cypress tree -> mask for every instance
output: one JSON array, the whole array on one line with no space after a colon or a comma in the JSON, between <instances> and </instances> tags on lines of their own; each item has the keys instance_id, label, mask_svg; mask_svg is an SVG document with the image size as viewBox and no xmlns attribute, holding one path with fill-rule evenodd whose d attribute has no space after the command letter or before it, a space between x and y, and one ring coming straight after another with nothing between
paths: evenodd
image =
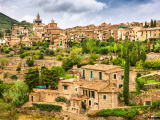
<instances>
[{"instance_id":1,"label":"cypress tree","mask_svg":"<svg viewBox=\"0 0 160 120\"><path fill-rule=\"evenodd\" d=\"M147 21L145 21L145 24L144 28L147 28Z\"/></svg>"},{"instance_id":2,"label":"cypress tree","mask_svg":"<svg viewBox=\"0 0 160 120\"><path fill-rule=\"evenodd\" d=\"M154 27L153 20L151 18L151 27Z\"/></svg>"},{"instance_id":3,"label":"cypress tree","mask_svg":"<svg viewBox=\"0 0 160 120\"><path fill-rule=\"evenodd\" d=\"M154 20L154 27L156 27L156 20Z\"/></svg>"},{"instance_id":4,"label":"cypress tree","mask_svg":"<svg viewBox=\"0 0 160 120\"><path fill-rule=\"evenodd\" d=\"M140 61L140 43L138 41L138 61Z\"/></svg>"},{"instance_id":5,"label":"cypress tree","mask_svg":"<svg viewBox=\"0 0 160 120\"><path fill-rule=\"evenodd\" d=\"M124 74L123 89L123 95L125 104L127 104L128 106L129 102L129 65L130 67L129 62L129 45L127 45L127 51L126 60L124 61L126 61L125 65Z\"/></svg>"}]
</instances>

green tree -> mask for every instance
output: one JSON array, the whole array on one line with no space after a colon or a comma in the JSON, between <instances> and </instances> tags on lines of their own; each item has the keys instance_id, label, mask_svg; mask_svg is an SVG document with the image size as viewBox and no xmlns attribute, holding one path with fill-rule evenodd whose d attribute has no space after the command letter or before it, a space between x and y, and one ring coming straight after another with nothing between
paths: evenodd
<instances>
[{"instance_id":1,"label":"green tree","mask_svg":"<svg viewBox=\"0 0 160 120\"><path fill-rule=\"evenodd\" d=\"M137 42L138 46L138 60L139 62L141 57L140 56L140 44L141 43Z\"/></svg>"},{"instance_id":2,"label":"green tree","mask_svg":"<svg viewBox=\"0 0 160 120\"><path fill-rule=\"evenodd\" d=\"M52 66L51 70L52 69L54 69L58 71L59 77L64 77L65 75L65 71L62 67L58 66Z\"/></svg>"},{"instance_id":3,"label":"green tree","mask_svg":"<svg viewBox=\"0 0 160 120\"><path fill-rule=\"evenodd\" d=\"M17 81L10 89L9 91L5 91L3 94L4 98L7 100L11 100L11 104L16 107L20 107L21 106L21 102L27 98L28 98L27 92L28 94L28 88L27 84L26 84L22 81Z\"/></svg>"},{"instance_id":4,"label":"green tree","mask_svg":"<svg viewBox=\"0 0 160 120\"><path fill-rule=\"evenodd\" d=\"M19 74L21 70L21 67L17 67L16 72L17 70Z\"/></svg>"},{"instance_id":5,"label":"green tree","mask_svg":"<svg viewBox=\"0 0 160 120\"><path fill-rule=\"evenodd\" d=\"M62 67L65 71L67 71L72 68L74 64L72 60L69 58L65 58L64 60L63 58Z\"/></svg>"},{"instance_id":6,"label":"green tree","mask_svg":"<svg viewBox=\"0 0 160 120\"><path fill-rule=\"evenodd\" d=\"M131 66L135 66L137 61L137 54L135 48L133 48L131 53L130 56L130 64Z\"/></svg>"},{"instance_id":7,"label":"green tree","mask_svg":"<svg viewBox=\"0 0 160 120\"><path fill-rule=\"evenodd\" d=\"M143 61L141 60L137 62L136 63L136 69L138 69L140 70L138 71L143 70Z\"/></svg>"},{"instance_id":8,"label":"green tree","mask_svg":"<svg viewBox=\"0 0 160 120\"><path fill-rule=\"evenodd\" d=\"M42 79L44 86L45 84L47 89L49 85L51 88L52 89L57 89L58 88L59 74L57 69L52 68L51 70L47 69L45 69L44 74Z\"/></svg>"},{"instance_id":9,"label":"green tree","mask_svg":"<svg viewBox=\"0 0 160 120\"><path fill-rule=\"evenodd\" d=\"M91 55L93 51L93 49L96 45L95 39L93 38L89 39L89 41L87 42L87 46L90 51Z\"/></svg>"},{"instance_id":10,"label":"green tree","mask_svg":"<svg viewBox=\"0 0 160 120\"><path fill-rule=\"evenodd\" d=\"M116 51L117 52L118 49L117 44L114 44L114 48L113 46L114 50L114 51L117 57Z\"/></svg>"},{"instance_id":11,"label":"green tree","mask_svg":"<svg viewBox=\"0 0 160 120\"><path fill-rule=\"evenodd\" d=\"M156 20L154 20L154 27L156 27Z\"/></svg>"},{"instance_id":12,"label":"green tree","mask_svg":"<svg viewBox=\"0 0 160 120\"><path fill-rule=\"evenodd\" d=\"M34 89L33 88L37 86L38 84L39 86L39 72L38 68L32 68L28 69L28 70L25 74L24 78L25 78L24 82L27 84L30 92Z\"/></svg>"},{"instance_id":13,"label":"green tree","mask_svg":"<svg viewBox=\"0 0 160 120\"><path fill-rule=\"evenodd\" d=\"M111 35L108 40L107 41L107 42L112 43L114 42L114 39Z\"/></svg>"},{"instance_id":14,"label":"green tree","mask_svg":"<svg viewBox=\"0 0 160 120\"><path fill-rule=\"evenodd\" d=\"M3 58L1 58L0 61L0 65L3 70L3 68L4 66L9 64L9 59Z\"/></svg>"},{"instance_id":15,"label":"green tree","mask_svg":"<svg viewBox=\"0 0 160 120\"><path fill-rule=\"evenodd\" d=\"M151 27L154 27L153 20L152 18L151 21Z\"/></svg>"},{"instance_id":16,"label":"green tree","mask_svg":"<svg viewBox=\"0 0 160 120\"><path fill-rule=\"evenodd\" d=\"M91 54L90 53L89 59L92 61L96 61L96 59L98 59L100 57L99 54L93 54L95 53Z\"/></svg>"},{"instance_id":17,"label":"green tree","mask_svg":"<svg viewBox=\"0 0 160 120\"><path fill-rule=\"evenodd\" d=\"M124 72L124 76L123 87L123 93L124 101L128 106L129 102L129 70L130 72L129 68L130 64L129 63L130 60L128 59L130 58L129 55L129 45L127 45L127 49L126 60Z\"/></svg>"},{"instance_id":18,"label":"green tree","mask_svg":"<svg viewBox=\"0 0 160 120\"><path fill-rule=\"evenodd\" d=\"M147 58L146 52L143 50L142 49L141 53L140 57L141 55L141 59L144 63Z\"/></svg>"},{"instance_id":19,"label":"green tree","mask_svg":"<svg viewBox=\"0 0 160 120\"><path fill-rule=\"evenodd\" d=\"M26 60L26 64L30 67L34 65L34 60L31 60L30 58Z\"/></svg>"},{"instance_id":20,"label":"green tree","mask_svg":"<svg viewBox=\"0 0 160 120\"><path fill-rule=\"evenodd\" d=\"M1 30L0 33L0 38L3 38L4 34Z\"/></svg>"},{"instance_id":21,"label":"green tree","mask_svg":"<svg viewBox=\"0 0 160 120\"><path fill-rule=\"evenodd\" d=\"M88 53L89 51L88 46L87 48L87 44L89 40L90 39L86 38L82 41L82 49L84 53Z\"/></svg>"}]
</instances>

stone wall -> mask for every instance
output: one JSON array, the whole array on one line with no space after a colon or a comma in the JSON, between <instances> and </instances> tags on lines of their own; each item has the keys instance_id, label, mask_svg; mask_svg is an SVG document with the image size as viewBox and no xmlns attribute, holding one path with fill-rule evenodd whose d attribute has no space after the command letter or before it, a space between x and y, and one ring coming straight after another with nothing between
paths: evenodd
<instances>
[{"instance_id":1,"label":"stone wall","mask_svg":"<svg viewBox=\"0 0 160 120\"><path fill-rule=\"evenodd\" d=\"M150 101L151 102L156 100L160 100L160 91L158 90L154 91L148 91L141 94L135 97L130 101L132 102L136 102L137 104L138 106L138 104L145 105L145 102Z\"/></svg>"}]
</instances>

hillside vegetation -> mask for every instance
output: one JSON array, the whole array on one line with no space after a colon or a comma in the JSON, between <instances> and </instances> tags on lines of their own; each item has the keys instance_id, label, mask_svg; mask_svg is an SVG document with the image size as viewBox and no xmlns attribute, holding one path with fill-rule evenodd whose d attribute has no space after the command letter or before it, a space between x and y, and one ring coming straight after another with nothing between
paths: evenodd
<instances>
[{"instance_id":1,"label":"hillside vegetation","mask_svg":"<svg viewBox=\"0 0 160 120\"><path fill-rule=\"evenodd\" d=\"M0 12L0 30L7 29L11 29L11 26L14 24L18 24L16 25L21 26L28 25L29 28L32 28L33 26L33 24L25 21L20 22L14 19L13 19L6 15Z\"/></svg>"}]
</instances>

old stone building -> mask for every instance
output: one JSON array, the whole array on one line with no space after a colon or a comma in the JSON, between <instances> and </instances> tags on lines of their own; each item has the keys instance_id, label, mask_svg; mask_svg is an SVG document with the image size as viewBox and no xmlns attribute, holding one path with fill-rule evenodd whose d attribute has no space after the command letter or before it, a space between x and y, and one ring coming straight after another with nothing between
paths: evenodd
<instances>
[{"instance_id":1,"label":"old stone building","mask_svg":"<svg viewBox=\"0 0 160 120\"><path fill-rule=\"evenodd\" d=\"M83 101L87 110L97 110L110 108L114 108L118 107L119 102L118 101L118 92L121 92L123 88L123 81L124 75L123 77L124 70L119 66L107 65L97 64L95 65L88 65L84 66L81 68L81 72L77 74L77 79L73 78L74 79L61 80L59 81L58 86L58 90L40 89L34 89L35 93L31 93L29 96L29 101L38 102L50 102L54 103L56 97L61 96L65 97L70 103L70 108L71 112L75 113L79 113L83 110L81 102Z\"/></svg>"}]
</instances>

